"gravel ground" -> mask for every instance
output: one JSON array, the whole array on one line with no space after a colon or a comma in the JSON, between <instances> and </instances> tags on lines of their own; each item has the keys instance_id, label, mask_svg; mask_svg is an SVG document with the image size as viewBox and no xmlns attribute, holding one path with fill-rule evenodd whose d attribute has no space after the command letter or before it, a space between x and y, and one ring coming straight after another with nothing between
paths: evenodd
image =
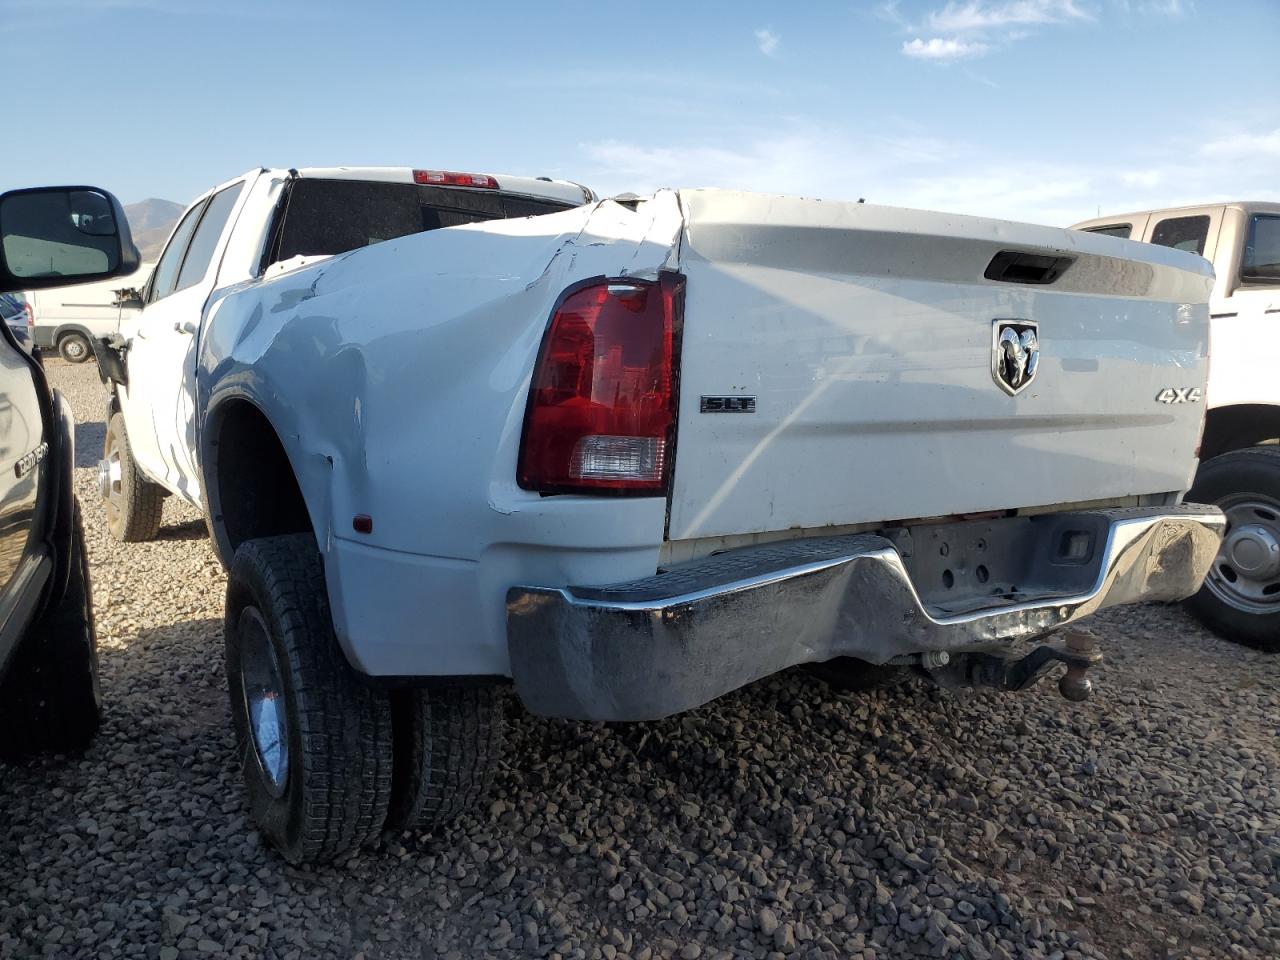
<instances>
[{"instance_id":1,"label":"gravel ground","mask_svg":"<svg viewBox=\"0 0 1280 960\"><path fill-rule=\"evenodd\" d=\"M7 769L0 786L0 957L623 957L1280 957L1280 661L1217 641L1174 607L1116 610L1095 621L1108 655L1092 702L1070 707L1049 683L1023 695L942 692L914 684L866 695L837 695L797 670L763 681L683 717L658 723L610 726L532 719L511 702L510 751L489 803L438 837L394 836L336 866L294 870L265 848L249 822L236 768L223 676L220 625L224 580L196 512L169 502L160 542L125 546L108 540L92 477L104 430L96 370L52 361L49 373L80 416L78 483L89 535L106 701L104 728L87 755Z\"/></svg>"}]
</instances>

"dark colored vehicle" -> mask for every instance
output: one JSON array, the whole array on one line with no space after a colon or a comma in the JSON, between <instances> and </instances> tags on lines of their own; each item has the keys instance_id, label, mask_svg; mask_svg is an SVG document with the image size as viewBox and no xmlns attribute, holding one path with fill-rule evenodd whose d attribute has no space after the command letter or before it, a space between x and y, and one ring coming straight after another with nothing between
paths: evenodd
<instances>
[{"instance_id":1,"label":"dark colored vehicle","mask_svg":"<svg viewBox=\"0 0 1280 960\"><path fill-rule=\"evenodd\" d=\"M101 707L96 639L88 565L80 513L73 489L74 423L69 405L47 382L37 358L17 340L13 325L0 322L0 755L13 758L44 750L69 751L86 747L98 728ZM0 294L107 279L136 269L139 260L121 207L113 196L90 186L17 190L0 195ZM8 296L3 303L12 306L17 300Z\"/></svg>"},{"instance_id":2,"label":"dark colored vehicle","mask_svg":"<svg viewBox=\"0 0 1280 960\"><path fill-rule=\"evenodd\" d=\"M11 292L9 293L0 293L0 320L9 327L20 346L30 352L33 345L32 329L33 325L33 315L31 306L22 292Z\"/></svg>"}]
</instances>

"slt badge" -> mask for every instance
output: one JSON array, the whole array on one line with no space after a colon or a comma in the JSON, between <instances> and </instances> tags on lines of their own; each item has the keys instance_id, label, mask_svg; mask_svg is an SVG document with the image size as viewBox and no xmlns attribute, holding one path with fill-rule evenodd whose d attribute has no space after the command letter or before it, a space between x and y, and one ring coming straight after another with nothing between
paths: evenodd
<instances>
[{"instance_id":1,"label":"slt badge","mask_svg":"<svg viewBox=\"0 0 1280 960\"><path fill-rule=\"evenodd\" d=\"M998 319L993 321L991 370L993 378L998 386L1010 396L1016 395L1028 386L1035 378L1039 361L1038 324L1032 321L1011 319Z\"/></svg>"}]
</instances>

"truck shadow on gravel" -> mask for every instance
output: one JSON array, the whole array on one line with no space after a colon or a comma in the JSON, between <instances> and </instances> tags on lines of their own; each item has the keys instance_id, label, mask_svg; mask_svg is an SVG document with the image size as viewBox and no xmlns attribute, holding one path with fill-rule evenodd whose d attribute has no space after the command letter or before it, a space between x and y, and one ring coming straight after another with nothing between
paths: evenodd
<instances>
[{"instance_id":1,"label":"truck shadow on gravel","mask_svg":"<svg viewBox=\"0 0 1280 960\"><path fill-rule=\"evenodd\" d=\"M163 525L154 539L159 542L191 541L203 539L209 539L208 527L203 519L198 519Z\"/></svg>"},{"instance_id":2,"label":"truck shadow on gravel","mask_svg":"<svg viewBox=\"0 0 1280 960\"><path fill-rule=\"evenodd\" d=\"M84 422L77 420L74 433L75 451L75 467L96 468L103 454L106 434L106 425L104 421L94 421Z\"/></svg>"}]
</instances>

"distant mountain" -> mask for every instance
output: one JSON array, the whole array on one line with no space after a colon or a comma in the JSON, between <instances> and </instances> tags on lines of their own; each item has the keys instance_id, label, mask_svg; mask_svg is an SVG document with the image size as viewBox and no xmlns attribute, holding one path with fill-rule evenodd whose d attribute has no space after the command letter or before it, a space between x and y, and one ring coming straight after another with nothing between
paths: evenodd
<instances>
[{"instance_id":1,"label":"distant mountain","mask_svg":"<svg viewBox=\"0 0 1280 960\"><path fill-rule=\"evenodd\" d=\"M134 241L144 262L154 262L159 256L163 245L185 207L172 201L150 198L124 207Z\"/></svg>"}]
</instances>

